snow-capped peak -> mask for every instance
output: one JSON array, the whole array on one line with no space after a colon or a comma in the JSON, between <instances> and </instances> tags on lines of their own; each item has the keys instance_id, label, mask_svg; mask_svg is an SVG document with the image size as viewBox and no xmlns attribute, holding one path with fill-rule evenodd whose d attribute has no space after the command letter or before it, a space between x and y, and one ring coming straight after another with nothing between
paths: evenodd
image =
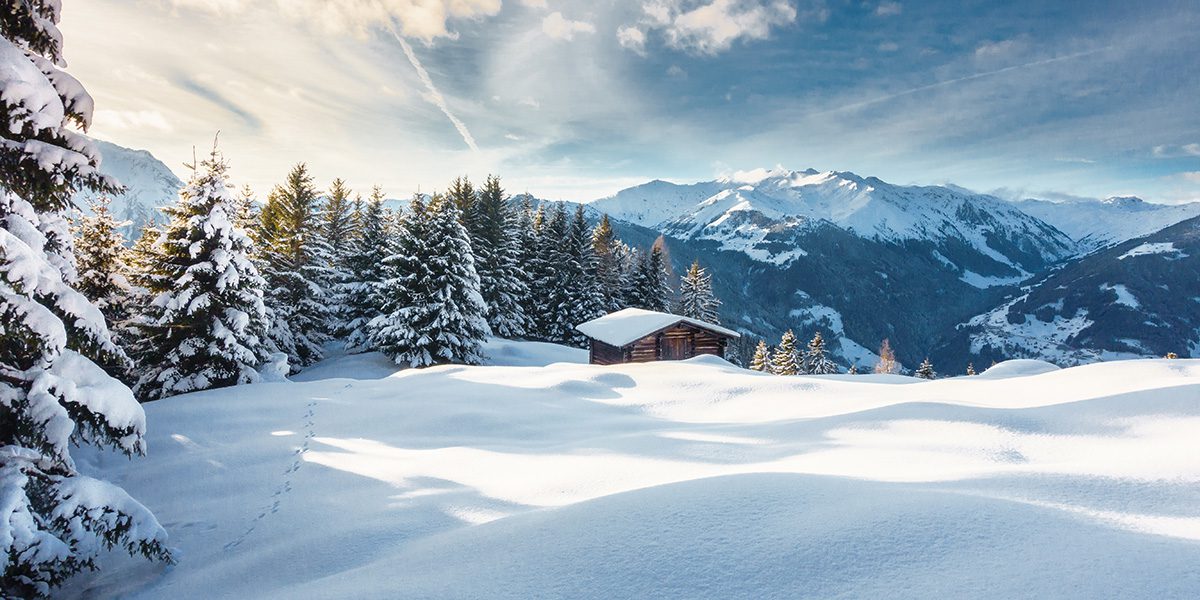
<instances>
[{"instance_id":1,"label":"snow-capped peak","mask_svg":"<svg viewBox=\"0 0 1200 600\"><path fill-rule=\"evenodd\" d=\"M1063 234L995 197L941 187L900 186L849 172L805 170L800 172L780 167L737 172L712 181L683 185L657 181L627 189L592 203L593 208L646 227L659 229L676 236L720 241L725 249L742 251L755 258L778 263L800 255L777 238L787 230L809 230L818 223L827 223L861 236L886 242L927 241L937 247L953 241L969 245L1012 275L1022 273L1031 254L1016 247L1033 247L1034 261L1054 262L1073 253L1073 244ZM762 250L769 235L771 251Z\"/></svg>"}]
</instances>

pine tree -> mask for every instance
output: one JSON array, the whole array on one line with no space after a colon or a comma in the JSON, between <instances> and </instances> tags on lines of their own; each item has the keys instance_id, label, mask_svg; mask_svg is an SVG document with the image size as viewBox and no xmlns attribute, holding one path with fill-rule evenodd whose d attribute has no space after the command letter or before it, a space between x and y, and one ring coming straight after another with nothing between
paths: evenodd
<instances>
[{"instance_id":1,"label":"pine tree","mask_svg":"<svg viewBox=\"0 0 1200 600\"><path fill-rule=\"evenodd\" d=\"M857 365L851 364L846 373L848 375L857 375L858 373Z\"/></svg>"},{"instance_id":2,"label":"pine tree","mask_svg":"<svg viewBox=\"0 0 1200 600\"><path fill-rule=\"evenodd\" d=\"M837 365L826 357L824 341L819 330L809 343L808 348L803 361L803 369L805 373L819 375L834 374L838 373Z\"/></svg>"},{"instance_id":3,"label":"pine tree","mask_svg":"<svg viewBox=\"0 0 1200 600\"><path fill-rule=\"evenodd\" d=\"M486 308L478 289L479 285L467 231L463 226L456 206L445 198L435 194L428 205L415 198L404 222L394 253L386 262L390 276L384 285L384 313L371 321L374 344L398 364L413 367L450 363L478 364L481 360L482 342L489 333L485 316Z\"/></svg>"},{"instance_id":4,"label":"pine tree","mask_svg":"<svg viewBox=\"0 0 1200 600\"><path fill-rule=\"evenodd\" d=\"M99 309L71 286L77 277L66 213L76 192L114 193L119 186L98 172L99 155L92 142L67 127L89 127L93 101L79 82L58 68L63 63L58 0L22 0L0 12L0 56L5 74L0 78L0 116L4 121L4 143L0 145L0 447L0 554L0 597L46 596L72 574L95 565L102 550L120 546L132 554L170 561L165 532L148 510L115 485L80 475L70 455L70 445L82 443L111 447L130 456L144 453L145 414L128 389L108 376L89 357L120 356Z\"/></svg>"},{"instance_id":5,"label":"pine tree","mask_svg":"<svg viewBox=\"0 0 1200 600\"><path fill-rule=\"evenodd\" d=\"M556 203L546 215L541 209L535 216L535 229L537 233L537 254L534 264L536 280L534 288L538 304L536 316L540 338L546 341L561 343L567 342L573 334L575 323L571 322L570 304L572 297L568 275L573 268L570 261L570 255L564 247L568 232L568 217L564 203Z\"/></svg>"},{"instance_id":6,"label":"pine tree","mask_svg":"<svg viewBox=\"0 0 1200 600\"><path fill-rule=\"evenodd\" d=\"M475 206L477 217L474 221L476 231L471 241L476 260L476 267L480 280L480 290L488 310L488 319L491 330L498 336L511 339L524 337L531 325L520 300L529 293L522 264L522 233L516 229L521 226L521 217L505 198L500 179L490 175L477 195Z\"/></svg>"},{"instance_id":7,"label":"pine tree","mask_svg":"<svg viewBox=\"0 0 1200 600\"><path fill-rule=\"evenodd\" d=\"M607 214L604 214L592 232L593 252L596 258L596 279L598 283L602 306L606 312L613 312L623 308L623 300L622 296L624 269L622 253L626 250L616 236Z\"/></svg>"},{"instance_id":8,"label":"pine tree","mask_svg":"<svg viewBox=\"0 0 1200 600\"><path fill-rule=\"evenodd\" d=\"M671 290L667 280L667 273L664 261L662 245L656 242L649 252L639 253L640 257L638 266L632 275L628 287L627 303L631 306L648 310L662 312L669 310L669 299L671 295Z\"/></svg>"},{"instance_id":9,"label":"pine tree","mask_svg":"<svg viewBox=\"0 0 1200 600\"><path fill-rule=\"evenodd\" d=\"M974 368L973 363L974 362L969 362L967 367L966 374L968 376L973 376L977 374Z\"/></svg>"},{"instance_id":10,"label":"pine tree","mask_svg":"<svg viewBox=\"0 0 1200 600\"><path fill-rule=\"evenodd\" d=\"M346 327L345 314L346 299L340 294L344 286L350 279L347 263L347 259L353 248L359 228L356 218L351 192L342 179L334 179L321 205L320 214L320 234L328 251L328 295L331 308L328 333L335 334L342 332Z\"/></svg>"},{"instance_id":11,"label":"pine tree","mask_svg":"<svg viewBox=\"0 0 1200 600\"><path fill-rule=\"evenodd\" d=\"M445 199L454 205L459 216L460 222L468 232L469 238L472 243L476 242L476 236L481 218L479 211L479 198L473 185L466 176L454 178L446 192Z\"/></svg>"},{"instance_id":12,"label":"pine tree","mask_svg":"<svg viewBox=\"0 0 1200 600\"><path fill-rule=\"evenodd\" d=\"M248 185L244 185L231 203L229 213L235 227L244 231L256 245L261 242L258 236L259 212L253 189Z\"/></svg>"},{"instance_id":13,"label":"pine tree","mask_svg":"<svg viewBox=\"0 0 1200 600\"><path fill-rule=\"evenodd\" d=\"M586 221L582 205L577 206L568 228L568 234L565 243L566 256L563 265L567 296L563 311L566 324L566 342L582 347L586 345L588 338L575 329L576 325L592 320L607 313L604 299L597 276L597 261L592 241L592 232Z\"/></svg>"},{"instance_id":14,"label":"pine tree","mask_svg":"<svg viewBox=\"0 0 1200 600\"><path fill-rule=\"evenodd\" d=\"M711 278L699 264L697 259L691 266L680 284L680 297L676 312L680 315L715 324L720 324L717 308L721 303L713 294L711 284Z\"/></svg>"},{"instance_id":15,"label":"pine tree","mask_svg":"<svg viewBox=\"0 0 1200 600\"><path fill-rule=\"evenodd\" d=\"M526 290L525 295L517 299L527 319L525 337L533 339L545 339L546 320L542 308L546 302L544 290L540 286L545 267L541 260L540 245L541 231L544 221L544 211L539 207L535 212L531 199L528 195L523 195L515 212L515 226L512 232L513 243L516 248L514 255L521 269L518 273Z\"/></svg>"},{"instance_id":16,"label":"pine tree","mask_svg":"<svg viewBox=\"0 0 1200 600\"><path fill-rule=\"evenodd\" d=\"M915 376L922 379L931 380L935 378L936 374L927 356L916 370Z\"/></svg>"},{"instance_id":17,"label":"pine tree","mask_svg":"<svg viewBox=\"0 0 1200 600\"><path fill-rule=\"evenodd\" d=\"M770 352L764 340L759 340L749 366L749 369L762 372L771 372L770 357Z\"/></svg>"},{"instance_id":18,"label":"pine tree","mask_svg":"<svg viewBox=\"0 0 1200 600\"><path fill-rule=\"evenodd\" d=\"M76 289L99 308L109 326L114 342L124 349L128 344L128 340L122 340L116 328L128 320L131 301L132 287L127 278L127 250L121 228L125 224L116 222L109 210L109 197L101 195L89 203L91 214L81 216L75 229L75 252L78 277ZM115 376L127 367L124 360L114 364L105 365L107 371Z\"/></svg>"},{"instance_id":19,"label":"pine tree","mask_svg":"<svg viewBox=\"0 0 1200 600\"><path fill-rule=\"evenodd\" d=\"M234 225L229 211L237 205L228 185L226 163L215 147L209 157L195 167L190 182L181 190L177 204L164 209L170 220L158 243L159 262L154 266L156 277L151 281L149 290L154 296L144 321L140 324L145 342L141 374L135 389L139 397L150 400L192 391L257 382L257 366L266 361L265 339L268 323L263 297L264 282L249 257L254 250L250 238Z\"/></svg>"},{"instance_id":20,"label":"pine tree","mask_svg":"<svg viewBox=\"0 0 1200 600\"><path fill-rule=\"evenodd\" d=\"M775 349L771 361L771 372L777 375L797 375L799 372L799 363L797 355L796 340L794 333L790 329L783 334L779 344Z\"/></svg>"},{"instance_id":21,"label":"pine tree","mask_svg":"<svg viewBox=\"0 0 1200 600\"><path fill-rule=\"evenodd\" d=\"M347 278L339 287L338 294L342 300L342 327L339 333L347 337L346 350L353 352L371 350L369 321L382 312L383 302L381 287L385 278L384 262L391 254L391 239L383 206L384 196L381 188L376 186L359 212L357 220L360 229L345 259Z\"/></svg>"},{"instance_id":22,"label":"pine tree","mask_svg":"<svg viewBox=\"0 0 1200 600\"><path fill-rule=\"evenodd\" d=\"M320 360L323 355L322 345L329 340L334 324L331 290L334 285L330 250L320 230L320 218L318 193L304 163L299 163L289 174L285 183L272 191L261 214L261 228L264 245L264 274L268 283L267 302L273 316L269 337L275 351L286 353L294 370Z\"/></svg>"},{"instance_id":23,"label":"pine tree","mask_svg":"<svg viewBox=\"0 0 1200 600\"><path fill-rule=\"evenodd\" d=\"M879 353L880 359L875 368L875 373L880 374L895 374L899 372L899 366L895 359L895 355L891 347L888 339L884 339L881 344Z\"/></svg>"},{"instance_id":24,"label":"pine tree","mask_svg":"<svg viewBox=\"0 0 1200 600\"><path fill-rule=\"evenodd\" d=\"M354 233L357 228L354 220L353 203L350 196L352 192L340 178L333 181L320 209L321 219L321 229L334 264L341 267L354 242Z\"/></svg>"}]
</instances>

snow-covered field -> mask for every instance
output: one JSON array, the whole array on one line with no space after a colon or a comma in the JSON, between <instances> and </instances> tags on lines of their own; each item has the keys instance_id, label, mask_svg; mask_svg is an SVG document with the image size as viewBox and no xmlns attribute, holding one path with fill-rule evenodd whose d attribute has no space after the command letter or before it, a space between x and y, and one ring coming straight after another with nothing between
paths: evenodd
<instances>
[{"instance_id":1,"label":"snow-covered field","mask_svg":"<svg viewBox=\"0 0 1200 600\"><path fill-rule=\"evenodd\" d=\"M1148 360L1106 363L1060 370L1036 361L1003 363L985 376L924 382L900 376L775 377L742 370L716 359L610 367L575 364L587 355L551 346L494 341L487 348L495 363L522 366L440 367L395 373L379 355L337 357L296 377L304 382L270 383L189 394L147 405L150 457L131 463L115 456L84 454L84 469L103 472L153 509L171 534L179 563L170 569L114 557L100 575L77 579L66 591L83 597L262 598L661 598L1200 597L1200 360Z\"/></svg>"}]
</instances>

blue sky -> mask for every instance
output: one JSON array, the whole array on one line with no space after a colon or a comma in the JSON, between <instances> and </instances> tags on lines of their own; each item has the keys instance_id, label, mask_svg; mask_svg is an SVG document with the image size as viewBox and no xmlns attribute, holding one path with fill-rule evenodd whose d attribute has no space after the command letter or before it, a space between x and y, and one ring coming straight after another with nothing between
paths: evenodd
<instances>
[{"instance_id":1,"label":"blue sky","mask_svg":"<svg viewBox=\"0 0 1200 600\"><path fill-rule=\"evenodd\" d=\"M264 191L296 161L307 161L322 184L339 175L360 189L379 182L394 197L437 188L456 175L502 174L509 190L565 199L591 199L652 178L689 182L761 166L853 171L899 183L951 183L1012 196L1091 196L1133 194L1168 203L1200 198L1200 4L1192 2L952 2L757 0L65 0L63 29L70 69L97 98L94 135L125 145L147 149L176 169L219 130L236 178Z\"/></svg>"}]
</instances>

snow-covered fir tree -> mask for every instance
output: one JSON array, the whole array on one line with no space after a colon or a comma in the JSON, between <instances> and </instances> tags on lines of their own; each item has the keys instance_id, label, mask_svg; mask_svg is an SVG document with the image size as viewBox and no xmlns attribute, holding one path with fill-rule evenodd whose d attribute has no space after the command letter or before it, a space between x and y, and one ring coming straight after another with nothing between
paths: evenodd
<instances>
[{"instance_id":1,"label":"snow-covered fir tree","mask_svg":"<svg viewBox=\"0 0 1200 600\"><path fill-rule=\"evenodd\" d=\"M973 376L977 374L973 365L973 362L969 362L966 371L966 375L969 376Z\"/></svg>"},{"instance_id":2,"label":"snow-covered fir tree","mask_svg":"<svg viewBox=\"0 0 1200 600\"><path fill-rule=\"evenodd\" d=\"M62 38L57 26L61 13L59 0L21 0L0 11L0 113L5 136L0 148L0 448L0 597L46 596L74 572L95 567L101 551L116 547L151 558L170 560L165 532L149 511L116 485L80 475L70 454L71 444L85 443L111 447L128 455L144 453L145 415L128 388L109 376L89 358L119 354L99 309L70 285L75 280L74 259L66 216L73 194L83 189L99 194L116 192L117 183L98 173L98 152L91 142L67 127L88 128L94 103L80 83L62 70Z\"/></svg>"},{"instance_id":3,"label":"snow-covered fir tree","mask_svg":"<svg viewBox=\"0 0 1200 600\"><path fill-rule=\"evenodd\" d=\"M487 306L490 329L498 336L511 339L525 337L531 325L520 300L529 293L522 261L522 234L516 229L521 226L520 216L507 200L499 177L489 176L477 195L474 209L477 218L473 220L475 230L472 241L480 283L480 292Z\"/></svg>"},{"instance_id":4,"label":"snow-covered fir tree","mask_svg":"<svg viewBox=\"0 0 1200 600\"><path fill-rule=\"evenodd\" d=\"M79 216L74 232L76 264L78 279L75 287L79 291L101 310L108 324L114 341L119 346L124 348L130 343L119 336L117 327L129 320L133 289L127 277L128 271L127 256L129 252L120 228L125 224L116 221L109 209L110 201L108 196L101 195L88 202L91 214ZM126 360L104 366L110 374L116 375L126 369Z\"/></svg>"},{"instance_id":5,"label":"snow-covered fir tree","mask_svg":"<svg viewBox=\"0 0 1200 600\"><path fill-rule=\"evenodd\" d=\"M915 376L922 379L931 380L936 378L936 373L933 367L927 356L915 371Z\"/></svg>"},{"instance_id":6,"label":"snow-covered fir tree","mask_svg":"<svg viewBox=\"0 0 1200 600\"><path fill-rule=\"evenodd\" d=\"M420 198L414 200L402 224L393 255L387 259L388 277L383 287L384 313L370 321L374 345L400 365L419 367L448 363L478 364L481 360L482 342L490 332L486 320L486 307L479 292L479 280L475 268L468 235L455 205L442 196L434 195L427 206Z\"/></svg>"},{"instance_id":7,"label":"snow-covered fir tree","mask_svg":"<svg viewBox=\"0 0 1200 600\"><path fill-rule=\"evenodd\" d=\"M515 213L516 225L512 233L518 250L514 253L521 268L520 275L527 291L525 295L517 299L527 319L525 337L533 339L545 339L545 316L540 312L545 303L545 294L540 285L545 270L539 244L545 215L541 207L534 209L531 197L527 194L521 196Z\"/></svg>"},{"instance_id":8,"label":"snow-covered fir tree","mask_svg":"<svg viewBox=\"0 0 1200 600\"><path fill-rule=\"evenodd\" d=\"M617 238L607 214L604 214L592 232L593 252L596 258L596 277L604 311L613 312L624 307L622 294L625 272L622 254L627 251Z\"/></svg>"},{"instance_id":9,"label":"snow-covered fir tree","mask_svg":"<svg viewBox=\"0 0 1200 600\"><path fill-rule=\"evenodd\" d=\"M295 370L318 361L323 356L322 345L329 340L334 323L334 309L331 290L334 284L331 253L320 228L319 195L305 164L301 163L294 167L283 184L274 188L261 212L260 227L262 239L263 274L267 281L267 303L272 315L269 338L274 350L288 354L291 367Z\"/></svg>"},{"instance_id":10,"label":"snow-covered fir tree","mask_svg":"<svg viewBox=\"0 0 1200 600\"><path fill-rule=\"evenodd\" d=\"M142 331L143 347L136 391L140 398L151 400L192 391L257 382L257 367L266 360L267 313L263 300L264 281L249 258L254 249L248 236L234 225L229 211L237 206L227 180L227 164L215 147L209 157L196 166L176 205L163 208L170 220L157 243L158 262L153 267L156 277L148 283L152 297L146 317L137 325Z\"/></svg>"},{"instance_id":11,"label":"snow-covered fir tree","mask_svg":"<svg viewBox=\"0 0 1200 600\"><path fill-rule=\"evenodd\" d=\"M124 349L128 355L134 368L141 363L146 345L139 325L149 313L152 296L149 290L160 277L157 266L161 260L159 247L162 231L158 226L148 224L143 226L133 244L126 253L126 265L125 276L131 287L125 302L126 310L129 314L126 320L111 326L117 331L116 336L124 341ZM138 376L135 371L124 379L131 385L136 382Z\"/></svg>"},{"instance_id":12,"label":"snow-covered fir tree","mask_svg":"<svg viewBox=\"0 0 1200 600\"><path fill-rule=\"evenodd\" d=\"M233 200L229 212L235 226L245 232L257 245L260 241L258 236L259 210L253 189L248 185L244 185Z\"/></svg>"},{"instance_id":13,"label":"snow-covered fir tree","mask_svg":"<svg viewBox=\"0 0 1200 600\"><path fill-rule=\"evenodd\" d=\"M788 329L783 335L779 344L775 349L772 355L771 362L771 372L777 375L796 375L800 373L800 366L796 342L796 338L792 330Z\"/></svg>"},{"instance_id":14,"label":"snow-covered fir tree","mask_svg":"<svg viewBox=\"0 0 1200 600\"><path fill-rule=\"evenodd\" d=\"M573 267L570 254L565 247L569 231L569 221L565 203L556 203L545 213L540 206L535 216L535 231L537 235L537 251L532 266L536 278L533 290L538 306L534 317L539 338L549 342L564 343L573 337L574 326L570 304L573 299L569 274Z\"/></svg>"},{"instance_id":15,"label":"snow-covered fir tree","mask_svg":"<svg viewBox=\"0 0 1200 600\"><path fill-rule=\"evenodd\" d=\"M771 372L770 355L770 351L764 340L759 340L749 365L749 369L762 372Z\"/></svg>"},{"instance_id":16,"label":"snow-covered fir tree","mask_svg":"<svg viewBox=\"0 0 1200 600\"><path fill-rule=\"evenodd\" d=\"M581 347L586 345L588 338L575 329L575 325L589 321L607 313L606 307L597 276L597 263L592 241L592 232L587 223L582 205L578 205L569 225L565 242L566 257L562 267L566 281L567 300L563 308L564 318L567 324L565 341Z\"/></svg>"},{"instance_id":17,"label":"snow-covered fir tree","mask_svg":"<svg viewBox=\"0 0 1200 600\"><path fill-rule=\"evenodd\" d=\"M884 339L881 344L879 352L880 361L875 366L874 372L878 374L895 374L899 373L900 367L896 360L894 352L888 339Z\"/></svg>"},{"instance_id":18,"label":"snow-covered fir tree","mask_svg":"<svg viewBox=\"0 0 1200 600\"><path fill-rule=\"evenodd\" d=\"M803 363L802 368L804 373L817 375L834 374L838 373L838 366L826 356L825 345L821 332L817 331L809 343L803 359Z\"/></svg>"},{"instance_id":19,"label":"snow-covered fir tree","mask_svg":"<svg viewBox=\"0 0 1200 600\"><path fill-rule=\"evenodd\" d=\"M626 302L630 306L647 310L665 312L669 310L669 303L672 291L667 280L667 272L661 239L653 245L650 251L640 253L640 258L637 268L632 274L628 285Z\"/></svg>"},{"instance_id":20,"label":"snow-covered fir tree","mask_svg":"<svg viewBox=\"0 0 1200 600\"><path fill-rule=\"evenodd\" d=\"M477 242L476 236L478 232L478 227L481 220L478 208L478 197L475 187L466 176L456 178L451 182L444 195L445 199L454 205L458 213L461 224L466 228L469 238L473 245Z\"/></svg>"},{"instance_id":21,"label":"snow-covered fir tree","mask_svg":"<svg viewBox=\"0 0 1200 600\"><path fill-rule=\"evenodd\" d=\"M385 278L384 262L391 254L391 240L383 204L384 196L381 188L376 185L368 199L362 206L356 219L359 229L345 260L347 279L338 287L338 295L342 302L341 307L342 325L339 333L346 337L346 349L354 353L371 350L369 322L382 312L383 304L381 286Z\"/></svg>"},{"instance_id":22,"label":"snow-covered fir tree","mask_svg":"<svg viewBox=\"0 0 1200 600\"><path fill-rule=\"evenodd\" d=\"M348 271L347 260L353 248L359 225L356 221L355 204L351 196L351 191L340 178L333 181L321 204L320 211L320 234L328 250L328 296L331 307L330 323L328 332L332 335L343 331L346 324L344 310L346 299L340 295L344 285L351 279Z\"/></svg>"},{"instance_id":23,"label":"snow-covered fir tree","mask_svg":"<svg viewBox=\"0 0 1200 600\"><path fill-rule=\"evenodd\" d=\"M320 209L320 220L321 232L329 249L333 265L341 267L353 244L358 225L355 221L354 203L351 197L351 191L340 178L333 181Z\"/></svg>"},{"instance_id":24,"label":"snow-covered fir tree","mask_svg":"<svg viewBox=\"0 0 1200 600\"><path fill-rule=\"evenodd\" d=\"M711 277L700 265L697 259L692 264L687 273L680 282L680 297L675 312L680 315L716 324L720 324L717 308L721 303L712 292Z\"/></svg>"}]
</instances>

